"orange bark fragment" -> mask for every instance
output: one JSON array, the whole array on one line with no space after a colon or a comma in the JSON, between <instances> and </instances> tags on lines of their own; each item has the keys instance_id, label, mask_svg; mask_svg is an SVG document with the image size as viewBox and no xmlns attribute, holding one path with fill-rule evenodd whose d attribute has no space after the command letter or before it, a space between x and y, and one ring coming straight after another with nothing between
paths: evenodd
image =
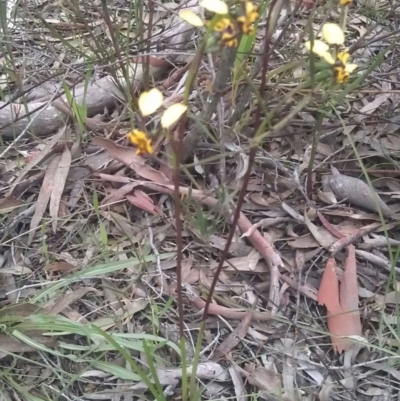
<instances>
[{"instance_id":1,"label":"orange bark fragment","mask_svg":"<svg viewBox=\"0 0 400 401\"><path fill-rule=\"evenodd\" d=\"M355 247L351 244L348 248L348 256L345 263L345 270L343 275L339 293L339 284L335 268L336 264L334 258L329 258L321 281L318 296L318 303L327 307L327 321L328 329L331 335L332 344L335 351L340 353L350 348L352 343L349 339L344 337L353 336L361 336L362 331L359 311L358 310L358 291L356 271Z\"/></svg>"}]
</instances>

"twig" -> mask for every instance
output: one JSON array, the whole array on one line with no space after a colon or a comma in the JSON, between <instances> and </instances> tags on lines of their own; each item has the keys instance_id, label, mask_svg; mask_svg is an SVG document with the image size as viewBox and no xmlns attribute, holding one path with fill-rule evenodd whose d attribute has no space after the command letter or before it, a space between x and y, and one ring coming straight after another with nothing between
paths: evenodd
<instances>
[{"instance_id":1,"label":"twig","mask_svg":"<svg viewBox=\"0 0 400 401\"><path fill-rule=\"evenodd\" d=\"M158 251L154 244L153 239L153 233L150 221L147 214L146 215L146 221L148 226L149 238L149 242L151 249L152 247L153 252L156 257L156 263L157 269L161 279L160 282L160 292L158 295L159 298L161 298L163 293L163 275L161 267L160 256Z\"/></svg>"},{"instance_id":2,"label":"twig","mask_svg":"<svg viewBox=\"0 0 400 401\"><path fill-rule=\"evenodd\" d=\"M249 315L249 311L237 309L228 308L214 303L209 304L207 313L214 315L219 315L229 319L242 319ZM197 309L201 310L205 310L206 302L200 298L193 295L189 295L188 298ZM270 320L273 315L269 312L258 312L256 311L252 313L252 320L258 320L263 321Z\"/></svg>"},{"instance_id":3,"label":"twig","mask_svg":"<svg viewBox=\"0 0 400 401\"><path fill-rule=\"evenodd\" d=\"M302 285L297 282L289 277L285 275L280 275L280 279L286 283L293 289L294 289L298 291L302 294L315 301L317 301L317 294L314 292L312 288L305 286Z\"/></svg>"},{"instance_id":4,"label":"twig","mask_svg":"<svg viewBox=\"0 0 400 401\"><path fill-rule=\"evenodd\" d=\"M336 241L330 246L329 250L332 254L332 256L334 256L340 251L344 248L351 244L353 244L365 235L375 230L383 224L380 222L376 222L359 230L359 231L355 233L340 239Z\"/></svg>"},{"instance_id":5,"label":"twig","mask_svg":"<svg viewBox=\"0 0 400 401\"><path fill-rule=\"evenodd\" d=\"M147 29L147 46L146 50L149 54L151 49L152 34L153 28L154 8L154 4L153 0L149 0L148 2L149 14L149 19ZM144 59L143 63L144 77L144 86L145 90L149 91L150 77L150 60L148 56L147 55ZM143 9L142 7L142 11L143 13Z\"/></svg>"}]
</instances>

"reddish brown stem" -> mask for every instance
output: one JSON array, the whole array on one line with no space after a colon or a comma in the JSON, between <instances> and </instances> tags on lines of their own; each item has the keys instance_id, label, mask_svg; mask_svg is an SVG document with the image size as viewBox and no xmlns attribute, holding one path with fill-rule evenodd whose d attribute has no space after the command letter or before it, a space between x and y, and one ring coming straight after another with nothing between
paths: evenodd
<instances>
[{"instance_id":1,"label":"reddish brown stem","mask_svg":"<svg viewBox=\"0 0 400 401\"><path fill-rule=\"evenodd\" d=\"M175 159L173 175L174 187L175 222L176 228L177 256L176 276L177 280L177 295L178 305L179 327L179 333L180 339L184 338L183 298L182 293L182 254L183 250L182 229L181 213L180 194L179 188L180 186L180 167L182 143L183 143L184 128L186 123L186 113L179 124L178 137L173 139L174 147Z\"/></svg>"},{"instance_id":2,"label":"reddish brown stem","mask_svg":"<svg viewBox=\"0 0 400 401\"><path fill-rule=\"evenodd\" d=\"M182 118L179 125L177 135L175 135L172 141L174 152L174 158L175 158L173 179L174 185L174 195L175 217L177 236L177 264L176 268L177 284L178 314L179 318L179 333L180 339L184 339L184 315L183 306L182 283L182 256L183 251L182 228L181 216L180 193L180 168L182 153L184 134L187 118L187 113L185 113ZM188 76L191 78L185 90L185 101L187 104L188 97L196 75L200 65L203 53L205 48L204 42L197 54L195 61L191 65L193 69L193 74Z\"/></svg>"},{"instance_id":3,"label":"reddish brown stem","mask_svg":"<svg viewBox=\"0 0 400 401\"><path fill-rule=\"evenodd\" d=\"M229 250L241 213L241 209L247 189L250 178L255 157L257 150L257 143L254 142L250 150L248 167L243 180L240 192L239 193L236 207L230 231L228 235L227 241L218 265L209 291L203 314L203 321L205 321L215 288L224 263L228 255ZM270 54L270 44L274 25L273 16L280 10L276 10L277 0L273 0L271 4L265 30L264 47L264 54L260 87L260 94L263 94L265 90L268 63ZM262 108L260 102L256 108L254 135L256 135L261 123L261 116ZM275 304L275 308L279 307Z\"/></svg>"}]
</instances>

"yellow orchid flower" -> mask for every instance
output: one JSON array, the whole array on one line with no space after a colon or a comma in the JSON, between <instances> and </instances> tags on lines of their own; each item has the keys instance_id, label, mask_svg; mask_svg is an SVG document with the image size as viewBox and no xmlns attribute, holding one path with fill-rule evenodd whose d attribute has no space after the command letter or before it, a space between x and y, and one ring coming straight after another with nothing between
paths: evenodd
<instances>
[{"instance_id":1,"label":"yellow orchid flower","mask_svg":"<svg viewBox=\"0 0 400 401\"><path fill-rule=\"evenodd\" d=\"M139 98L138 103L139 109L143 117L144 116L148 116L158 110L162 104L163 100L163 96L161 92L156 87L147 92L143 92Z\"/></svg>"},{"instance_id":2,"label":"yellow orchid flower","mask_svg":"<svg viewBox=\"0 0 400 401\"><path fill-rule=\"evenodd\" d=\"M253 33L254 31L254 27L253 25L259 16L258 12L257 11L257 7L250 1L245 1L245 14L237 18L237 21L243 33L249 35Z\"/></svg>"},{"instance_id":3,"label":"yellow orchid flower","mask_svg":"<svg viewBox=\"0 0 400 401\"><path fill-rule=\"evenodd\" d=\"M322 28L322 36L327 43L319 40L309 41L304 44L308 51L318 55L328 63L332 65L336 80L338 83L342 84L346 82L352 72L358 67L357 64L348 63L350 56L347 48L338 52L338 46L343 45L345 39L343 31L338 25L331 23L326 23ZM336 46L337 53L335 57L329 50L329 46L328 44Z\"/></svg>"},{"instance_id":4,"label":"yellow orchid flower","mask_svg":"<svg viewBox=\"0 0 400 401\"><path fill-rule=\"evenodd\" d=\"M161 119L161 126L164 128L168 128L177 121L178 121L181 116L186 112L187 108L187 106L183 104L179 103L172 105L166 109Z\"/></svg>"},{"instance_id":5,"label":"yellow orchid flower","mask_svg":"<svg viewBox=\"0 0 400 401\"><path fill-rule=\"evenodd\" d=\"M349 63L348 62L350 56L347 48L337 54L337 60L334 66L334 71L337 82L342 84L346 82L350 75L358 66L357 64Z\"/></svg>"},{"instance_id":6,"label":"yellow orchid flower","mask_svg":"<svg viewBox=\"0 0 400 401\"><path fill-rule=\"evenodd\" d=\"M333 45L343 45L344 43L345 38L343 30L341 29L339 25L332 23L325 23L322 28L322 35L324 39L328 44Z\"/></svg>"},{"instance_id":7,"label":"yellow orchid flower","mask_svg":"<svg viewBox=\"0 0 400 401\"><path fill-rule=\"evenodd\" d=\"M235 30L235 25L233 21L228 17L223 17L215 24L214 28L214 32L220 33L220 37L222 40L222 44L228 47L235 47L238 45L238 41L236 37L238 33L236 29Z\"/></svg>"},{"instance_id":8,"label":"yellow orchid flower","mask_svg":"<svg viewBox=\"0 0 400 401\"><path fill-rule=\"evenodd\" d=\"M352 0L340 0L339 3L341 6L347 6L352 4Z\"/></svg>"},{"instance_id":9,"label":"yellow orchid flower","mask_svg":"<svg viewBox=\"0 0 400 401\"><path fill-rule=\"evenodd\" d=\"M228 18L226 17L221 19L215 24L214 29L214 31L219 32L225 31L227 29L231 27L233 27L231 20Z\"/></svg>"},{"instance_id":10,"label":"yellow orchid flower","mask_svg":"<svg viewBox=\"0 0 400 401\"><path fill-rule=\"evenodd\" d=\"M136 154L151 154L155 151L154 150L151 143L151 139L149 139L145 133L139 130L133 129L135 130L133 130L127 134L127 137L130 141L133 144L137 147Z\"/></svg>"},{"instance_id":11,"label":"yellow orchid flower","mask_svg":"<svg viewBox=\"0 0 400 401\"><path fill-rule=\"evenodd\" d=\"M139 98L138 103L140 111L143 116L147 116L154 113L156 111L161 107L163 100L163 96L161 92L157 88L153 88L147 92L143 92ZM171 106L166 109L163 114L161 120L161 124L163 128L167 128L177 121L187 109L187 106L180 103ZM144 142L144 138L147 136L142 132L137 130L133 130L128 136L132 143L136 144ZM148 154L152 152L147 151ZM145 148L144 144L142 148Z\"/></svg>"},{"instance_id":12,"label":"yellow orchid flower","mask_svg":"<svg viewBox=\"0 0 400 401\"><path fill-rule=\"evenodd\" d=\"M222 41L225 46L230 47L237 47L238 45L238 41L233 32L232 32L227 31L222 34Z\"/></svg>"},{"instance_id":13,"label":"yellow orchid flower","mask_svg":"<svg viewBox=\"0 0 400 401\"><path fill-rule=\"evenodd\" d=\"M325 43L319 40L314 40L314 42L308 41L305 44L305 46L309 52L312 52L317 55L324 59L330 64L334 64L335 61L333 57L329 52L329 46Z\"/></svg>"},{"instance_id":14,"label":"yellow orchid flower","mask_svg":"<svg viewBox=\"0 0 400 401\"><path fill-rule=\"evenodd\" d=\"M238 43L237 37L240 29L243 33L250 34L254 31L253 25L258 17L258 13L256 10L256 6L249 0L242 0L245 4L245 15L238 17L235 24L234 15L230 15L228 4L221 0L203 0L198 4L210 12L224 16L218 20L212 30L221 34L216 37L221 40L222 44L228 47L237 47ZM204 21L196 14L188 9L180 11L179 16L184 20L195 27L209 26L211 21Z\"/></svg>"},{"instance_id":15,"label":"yellow orchid flower","mask_svg":"<svg viewBox=\"0 0 400 401\"><path fill-rule=\"evenodd\" d=\"M198 4L202 7L211 12L218 14L228 14L229 12L229 8L227 4L221 0L203 0Z\"/></svg>"},{"instance_id":16,"label":"yellow orchid flower","mask_svg":"<svg viewBox=\"0 0 400 401\"><path fill-rule=\"evenodd\" d=\"M179 16L182 19L187 22L191 25L196 27L200 27L204 26L204 23L202 19L196 14L192 11L188 9L187 9L180 11Z\"/></svg>"}]
</instances>

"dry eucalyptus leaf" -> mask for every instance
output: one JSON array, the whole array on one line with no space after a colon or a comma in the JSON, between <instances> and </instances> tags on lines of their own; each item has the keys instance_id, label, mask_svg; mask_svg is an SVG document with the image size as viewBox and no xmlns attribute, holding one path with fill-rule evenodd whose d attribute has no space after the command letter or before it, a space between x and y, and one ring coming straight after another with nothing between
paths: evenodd
<instances>
[{"instance_id":1,"label":"dry eucalyptus leaf","mask_svg":"<svg viewBox=\"0 0 400 401\"><path fill-rule=\"evenodd\" d=\"M121 146L116 144L112 141L104 138L99 137L95 137L92 142L96 145L100 146L108 152L114 159L124 164L135 171L136 174L142 178L148 179L153 182L162 183L160 184L170 183L167 177L161 172L156 170L150 166L145 164L145 159L137 155L136 154L133 148L129 148Z\"/></svg>"},{"instance_id":2,"label":"dry eucalyptus leaf","mask_svg":"<svg viewBox=\"0 0 400 401\"><path fill-rule=\"evenodd\" d=\"M280 399L278 395L282 395L282 378L280 374L274 369L273 365L271 369L261 366L256 367L252 364L246 364L244 373L245 373L247 379L250 384L256 387L260 390L259 395L262 399L271 400L275 400Z\"/></svg>"},{"instance_id":3,"label":"dry eucalyptus leaf","mask_svg":"<svg viewBox=\"0 0 400 401\"><path fill-rule=\"evenodd\" d=\"M329 183L332 190L339 199L342 200L346 199L354 205L359 206L378 213L378 206L381 210L384 217L397 218L389 208L375 192L363 181L357 178L340 174L336 168L332 168L333 173L329 178Z\"/></svg>"},{"instance_id":4,"label":"dry eucalyptus leaf","mask_svg":"<svg viewBox=\"0 0 400 401\"><path fill-rule=\"evenodd\" d=\"M234 330L234 331L227 336L219 345L216 350L213 356L212 360L216 362L221 358L222 358L232 351L241 341L245 337L247 333L252 320L252 314L250 311L247 315Z\"/></svg>"},{"instance_id":5,"label":"dry eucalyptus leaf","mask_svg":"<svg viewBox=\"0 0 400 401\"><path fill-rule=\"evenodd\" d=\"M2 268L0 271L0 274L7 274L20 275L31 274L32 272L32 270L24 266L16 265L6 268Z\"/></svg>"},{"instance_id":6,"label":"dry eucalyptus leaf","mask_svg":"<svg viewBox=\"0 0 400 401\"><path fill-rule=\"evenodd\" d=\"M6 196L8 196L12 194L18 183L20 183L31 170L38 165L52 153L53 149L60 139L65 135L67 127L63 125L63 127L59 129L58 133L54 135L51 139L36 158L35 158L25 166L16 179L13 183Z\"/></svg>"},{"instance_id":7,"label":"dry eucalyptus leaf","mask_svg":"<svg viewBox=\"0 0 400 401\"><path fill-rule=\"evenodd\" d=\"M28 245L33 241L37 227L38 227L43 216L47 208L54 186L54 179L61 156L56 156L51 162L48 166L45 175L39 194L37 201L35 212L31 220L30 225L30 230L28 240Z\"/></svg>"},{"instance_id":8,"label":"dry eucalyptus leaf","mask_svg":"<svg viewBox=\"0 0 400 401\"><path fill-rule=\"evenodd\" d=\"M337 201L333 192L329 191L322 191L318 190L317 195L319 199L323 202L327 204L336 204L337 202Z\"/></svg>"},{"instance_id":9,"label":"dry eucalyptus leaf","mask_svg":"<svg viewBox=\"0 0 400 401\"><path fill-rule=\"evenodd\" d=\"M332 391L335 389L336 385L335 383L329 382L327 381L322 387L319 393L319 399L322 401L329 401L332 399L331 396Z\"/></svg>"},{"instance_id":10,"label":"dry eucalyptus leaf","mask_svg":"<svg viewBox=\"0 0 400 401\"><path fill-rule=\"evenodd\" d=\"M96 292L98 291L94 288L90 287L81 287L64 296L58 300L57 301L51 308L48 312L48 315L57 315L63 311L64 309L77 300L83 297L87 293L91 291Z\"/></svg>"},{"instance_id":11,"label":"dry eucalyptus leaf","mask_svg":"<svg viewBox=\"0 0 400 401\"><path fill-rule=\"evenodd\" d=\"M254 386L261 390L268 391L280 391L281 387L281 376L274 370L266 368L262 366L254 367L250 365L246 365L245 368L248 374L247 377L249 383Z\"/></svg>"},{"instance_id":12,"label":"dry eucalyptus leaf","mask_svg":"<svg viewBox=\"0 0 400 401\"><path fill-rule=\"evenodd\" d=\"M53 231L56 232L57 226L57 220L59 212L60 205L69 170L71 165L71 153L67 146L59 159L59 163L55 172L54 179L51 192L49 206L49 214L53 219L52 223Z\"/></svg>"},{"instance_id":13,"label":"dry eucalyptus leaf","mask_svg":"<svg viewBox=\"0 0 400 401\"><path fill-rule=\"evenodd\" d=\"M328 231L321 227L318 227L311 222L308 216L308 214L305 210L304 215L304 220L307 227L315 239L321 246L327 249L331 246L335 239Z\"/></svg>"},{"instance_id":14,"label":"dry eucalyptus leaf","mask_svg":"<svg viewBox=\"0 0 400 401\"><path fill-rule=\"evenodd\" d=\"M288 245L293 248L318 248L321 246L320 245L311 233L305 235L288 242Z\"/></svg>"},{"instance_id":15,"label":"dry eucalyptus leaf","mask_svg":"<svg viewBox=\"0 0 400 401\"><path fill-rule=\"evenodd\" d=\"M246 391L243 379L238 368L234 365L229 368L229 371L235 391L236 399L239 400L243 398L244 399L246 395Z\"/></svg>"}]
</instances>

